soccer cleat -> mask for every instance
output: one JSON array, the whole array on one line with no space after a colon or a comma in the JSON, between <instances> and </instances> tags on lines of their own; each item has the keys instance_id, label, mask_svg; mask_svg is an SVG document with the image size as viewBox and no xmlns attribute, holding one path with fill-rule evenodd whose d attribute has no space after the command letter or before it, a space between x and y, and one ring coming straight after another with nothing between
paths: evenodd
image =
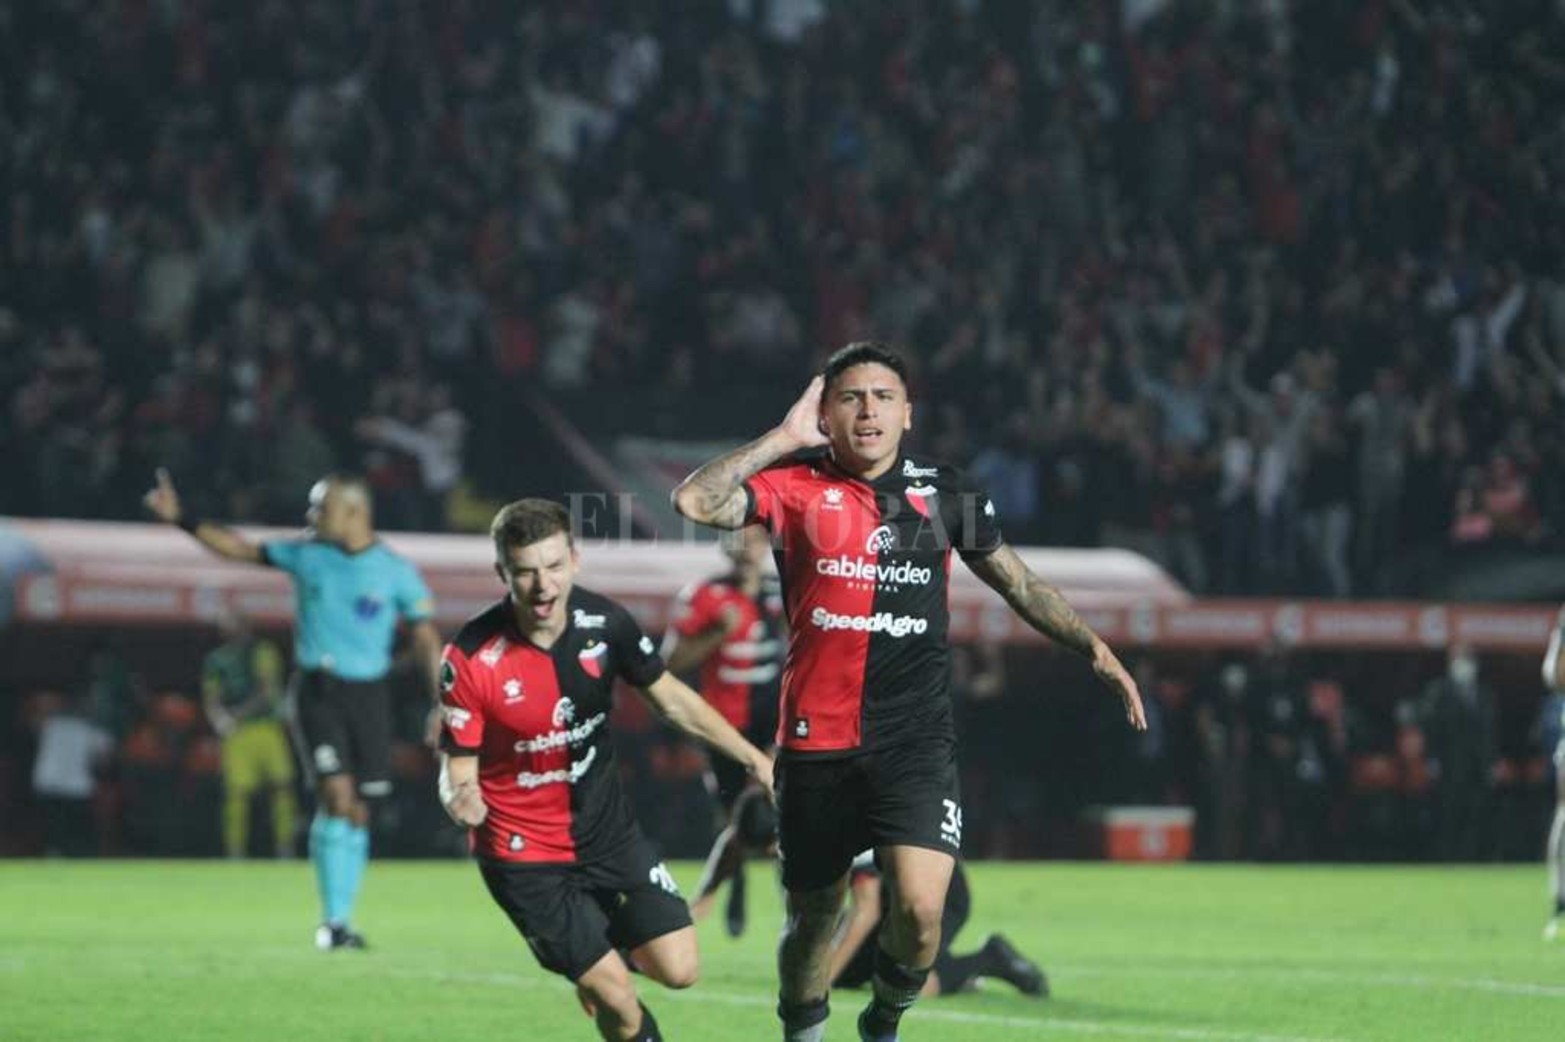
<instances>
[{"instance_id":1,"label":"soccer cleat","mask_svg":"<svg viewBox=\"0 0 1565 1042\"><path fill-rule=\"evenodd\" d=\"M1011 984L1024 994L1037 997L1047 997L1049 992L1047 978L1037 964L1023 956L1003 935L993 934L986 942L985 946L1001 968L997 976Z\"/></svg>"},{"instance_id":2,"label":"soccer cleat","mask_svg":"<svg viewBox=\"0 0 1565 1042\"><path fill-rule=\"evenodd\" d=\"M872 1008L866 1008L859 1016L857 1020L857 1032L861 1042L898 1042L898 1036L894 1033L890 1035L876 1035L871 1033L866 1023Z\"/></svg>"},{"instance_id":3,"label":"soccer cleat","mask_svg":"<svg viewBox=\"0 0 1565 1042\"><path fill-rule=\"evenodd\" d=\"M1547 942L1556 942L1565 931L1565 914L1558 914L1549 920L1543 931L1543 940Z\"/></svg>"},{"instance_id":4,"label":"soccer cleat","mask_svg":"<svg viewBox=\"0 0 1565 1042\"><path fill-rule=\"evenodd\" d=\"M343 925L331 924L323 924L317 928L315 935L315 946L322 951L330 951L344 949L352 949L361 950L367 948L367 943L362 935Z\"/></svg>"}]
</instances>

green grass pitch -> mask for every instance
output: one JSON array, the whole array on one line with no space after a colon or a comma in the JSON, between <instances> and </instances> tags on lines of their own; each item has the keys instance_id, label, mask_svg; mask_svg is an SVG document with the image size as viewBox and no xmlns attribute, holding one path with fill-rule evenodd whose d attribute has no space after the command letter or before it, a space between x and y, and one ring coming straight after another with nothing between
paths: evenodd
<instances>
[{"instance_id":1,"label":"green grass pitch","mask_svg":"<svg viewBox=\"0 0 1565 1042\"><path fill-rule=\"evenodd\" d=\"M979 864L972 867L975 912L957 947L1001 929L1046 967L1055 997L1029 1001L992 982L977 994L924 1002L904 1021L904 1040L1074 1040L1157 1039L1274 1042L1341 1040L1515 1040L1565 1038L1565 943L1548 947L1539 938L1546 907L1542 868L1337 868ZM305 863L15 862L0 864L0 1040L293 1042L375 1040L584 1040L596 1037L565 984L541 972L488 897L471 864L378 862L370 867L359 919L373 950L322 954L310 948L316 905L310 868ZM741 941L729 940L715 921L702 925L703 981L685 993L643 988L669 1040L775 1039L773 954L779 903L760 866L752 866L752 931ZM862 994L838 993L828 1038L850 1041ZM688 886L695 866L680 865L676 874Z\"/></svg>"}]
</instances>

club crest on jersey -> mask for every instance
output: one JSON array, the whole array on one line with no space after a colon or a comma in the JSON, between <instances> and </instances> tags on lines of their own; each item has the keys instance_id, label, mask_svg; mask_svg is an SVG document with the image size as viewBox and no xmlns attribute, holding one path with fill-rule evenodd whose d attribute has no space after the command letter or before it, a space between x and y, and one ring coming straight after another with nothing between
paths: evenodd
<instances>
[{"instance_id":1,"label":"club crest on jersey","mask_svg":"<svg viewBox=\"0 0 1565 1042\"><path fill-rule=\"evenodd\" d=\"M893 550L896 546L897 538L895 529L888 525L881 525L871 532L866 541L865 548L867 553L877 554Z\"/></svg>"},{"instance_id":2,"label":"club crest on jersey","mask_svg":"<svg viewBox=\"0 0 1565 1042\"><path fill-rule=\"evenodd\" d=\"M578 660L585 672L595 679L601 678L603 674L603 663L608 647L605 643L594 641L581 651L578 655Z\"/></svg>"},{"instance_id":3,"label":"club crest on jersey","mask_svg":"<svg viewBox=\"0 0 1565 1042\"><path fill-rule=\"evenodd\" d=\"M503 636L498 636L480 652L478 658L486 666L492 669L496 666L503 656L508 646L508 640Z\"/></svg>"},{"instance_id":4,"label":"club crest on jersey","mask_svg":"<svg viewBox=\"0 0 1565 1042\"><path fill-rule=\"evenodd\" d=\"M833 486L826 489L823 494L824 504L824 509L833 510L838 510L842 509L845 494L841 488Z\"/></svg>"},{"instance_id":5,"label":"club crest on jersey","mask_svg":"<svg viewBox=\"0 0 1565 1042\"><path fill-rule=\"evenodd\" d=\"M927 519L932 517L935 508L936 496L936 489L931 486L907 486L905 490L905 494L911 506L922 516Z\"/></svg>"},{"instance_id":6,"label":"club crest on jersey","mask_svg":"<svg viewBox=\"0 0 1565 1042\"><path fill-rule=\"evenodd\" d=\"M910 459L905 459L902 468L902 476L910 479L933 478L938 475L938 467L919 467Z\"/></svg>"},{"instance_id":7,"label":"club crest on jersey","mask_svg":"<svg viewBox=\"0 0 1565 1042\"><path fill-rule=\"evenodd\" d=\"M506 681L503 686L503 690L505 697L505 702L510 703L522 700L525 696L522 683L519 679L513 678Z\"/></svg>"},{"instance_id":8,"label":"club crest on jersey","mask_svg":"<svg viewBox=\"0 0 1565 1042\"><path fill-rule=\"evenodd\" d=\"M804 717L800 717L794 722L793 731L795 737L802 739L809 738L810 728L808 719Z\"/></svg>"},{"instance_id":9,"label":"club crest on jersey","mask_svg":"<svg viewBox=\"0 0 1565 1042\"><path fill-rule=\"evenodd\" d=\"M568 696L562 696L554 706L551 717L552 726L559 728L568 726L575 720L576 710L574 703Z\"/></svg>"}]
</instances>

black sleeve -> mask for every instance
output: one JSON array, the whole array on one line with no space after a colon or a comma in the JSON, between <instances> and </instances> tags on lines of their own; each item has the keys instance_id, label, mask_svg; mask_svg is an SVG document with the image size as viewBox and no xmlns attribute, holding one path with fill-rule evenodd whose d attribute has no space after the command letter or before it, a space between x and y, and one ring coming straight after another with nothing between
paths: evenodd
<instances>
[{"instance_id":1,"label":"black sleeve","mask_svg":"<svg viewBox=\"0 0 1565 1042\"><path fill-rule=\"evenodd\" d=\"M653 640L643 632L633 616L624 608L615 604L612 609L609 636L617 675L632 685L643 688L650 686L666 672L666 666Z\"/></svg>"},{"instance_id":2,"label":"black sleeve","mask_svg":"<svg viewBox=\"0 0 1565 1042\"><path fill-rule=\"evenodd\" d=\"M994 552L1003 544L1003 537L994 505L987 493L970 482L960 471L955 471L951 480L955 489L956 515L950 528L953 548L965 559L982 558Z\"/></svg>"}]
</instances>

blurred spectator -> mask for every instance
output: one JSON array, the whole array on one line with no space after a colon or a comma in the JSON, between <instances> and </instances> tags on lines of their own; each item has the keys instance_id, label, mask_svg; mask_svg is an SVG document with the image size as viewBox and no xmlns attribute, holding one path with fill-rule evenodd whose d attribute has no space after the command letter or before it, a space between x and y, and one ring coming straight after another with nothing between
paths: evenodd
<instances>
[{"instance_id":1,"label":"blurred spectator","mask_svg":"<svg viewBox=\"0 0 1565 1042\"><path fill-rule=\"evenodd\" d=\"M105 766L114 746L113 737L90 721L79 699L65 696L41 724L31 786L44 818L46 852L51 855L77 857L97 854L98 846L94 826L93 803L98 774Z\"/></svg>"},{"instance_id":2,"label":"blurred spectator","mask_svg":"<svg viewBox=\"0 0 1565 1042\"><path fill-rule=\"evenodd\" d=\"M485 496L516 482L515 392L541 378L586 431L696 437L749 429L745 394L658 419L603 408L747 383L765 391L804 381L818 349L869 333L906 341L948 406L919 419L919 437L960 463L983 458L1017 500L1016 531L1075 546L1120 541L1155 554L1193 587L1220 593L1381 592L1448 543L1463 468L1491 469L1464 497L1460 540L1557 540L1565 507L1565 169L1558 130L1565 9L1550 0L1519 0L1456 19L1393 3L1369 17L1352 4L1144 4L1121 20L1072 2L920 4L902 11L801 0L708 4L670 20L651 7L466 4L403 8L279 3L137 9L0 5L0 398L17 465L3 492L10 510L77 516L128 516L151 457L210 474L211 508L245 519L293 519L296 474L364 460L398 523L438 526L451 463ZM378 388L447 383L466 438L428 426L439 409ZM412 428L361 440L366 418ZM1355 480L1343 511L1342 451Z\"/></svg>"},{"instance_id":3,"label":"blurred spectator","mask_svg":"<svg viewBox=\"0 0 1565 1042\"><path fill-rule=\"evenodd\" d=\"M1125 802L1156 805L1165 801L1169 772L1169 754L1168 713L1164 703L1165 694L1155 660L1146 656L1136 664L1134 674L1138 687L1145 695L1143 699L1148 728L1135 736L1132 757L1126 773L1127 790L1122 797Z\"/></svg>"},{"instance_id":4,"label":"blurred spectator","mask_svg":"<svg viewBox=\"0 0 1565 1042\"><path fill-rule=\"evenodd\" d=\"M85 707L94 723L108 732L116 742L124 738L143 709L144 692L140 681L128 664L122 650L113 636L103 638L90 652L86 660Z\"/></svg>"},{"instance_id":5,"label":"blurred spectator","mask_svg":"<svg viewBox=\"0 0 1565 1042\"><path fill-rule=\"evenodd\" d=\"M242 617L230 613L219 622L224 642L207 655L202 667L202 701L209 724L222 741L223 805L223 840L225 853L231 858L244 857L249 847L251 803L257 794L266 795L272 817L272 852L279 857L292 856L297 809L294 791L293 755L283 725L283 658L275 643L255 637Z\"/></svg>"},{"instance_id":6,"label":"blurred spectator","mask_svg":"<svg viewBox=\"0 0 1565 1042\"><path fill-rule=\"evenodd\" d=\"M1353 483L1352 464L1347 441L1336 415L1331 410L1322 410L1313 420L1307 441L1307 452L1300 492L1301 526L1312 578L1311 588L1339 597L1347 597L1352 591L1349 557L1352 517Z\"/></svg>"},{"instance_id":7,"label":"blurred spectator","mask_svg":"<svg viewBox=\"0 0 1565 1042\"><path fill-rule=\"evenodd\" d=\"M1255 688L1255 714L1252 735L1251 812L1250 817L1254 856L1263 859L1303 859L1319 855L1312 845L1320 833L1318 820L1327 802L1327 746L1323 739L1321 722L1314 714L1294 661L1283 646L1275 642L1258 660Z\"/></svg>"},{"instance_id":8,"label":"blurred spectator","mask_svg":"<svg viewBox=\"0 0 1565 1042\"><path fill-rule=\"evenodd\" d=\"M1197 689L1194 704L1194 722L1199 765L1197 777L1197 856L1229 860L1244 858L1248 853L1245 835L1251 738L1250 714L1254 697L1250 688L1251 674L1247 665L1239 660L1225 663Z\"/></svg>"},{"instance_id":9,"label":"blurred spectator","mask_svg":"<svg viewBox=\"0 0 1565 1042\"><path fill-rule=\"evenodd\" d=\"M447 525L447 501L461 479L468 422L454 404L449 387L435 384L426 391L416 423L392 416L370 417L359 421L355 428L360 437L373 444L395 450L412 458L418 465L421 494L399 527L439 529Z\"/></svg>"},{"instance_id":10,"label":"blurred spectator","mask_svg":"<svg viewBox=\"0 0 1565 1042\"><path fill-rule=\"evenodd\" d=\"M1434 786L1437 857L1450 861L1474 861L1484 855L1485 819L1498 762L1498 742L1495 697L1491 689L1480 681L1477 658L1467 647L1457 644L1450 649L1446 674L1429 683L1422 694L1418 719L1424 733L1429 767Z\"/></svg>"}]
</instances>

